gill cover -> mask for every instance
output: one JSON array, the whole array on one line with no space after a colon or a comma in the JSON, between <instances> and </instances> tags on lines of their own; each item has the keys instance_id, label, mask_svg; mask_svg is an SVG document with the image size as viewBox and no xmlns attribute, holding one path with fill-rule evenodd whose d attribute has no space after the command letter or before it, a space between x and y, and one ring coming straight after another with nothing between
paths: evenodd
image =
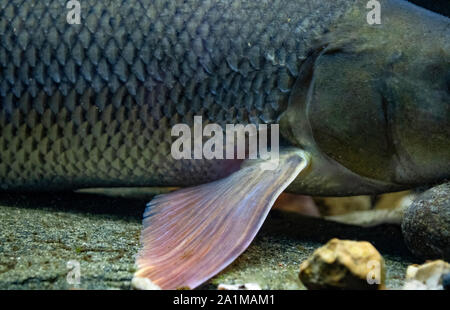
<instances>
[{"instance_id":1,"label":"gill cover","mask_svg":"<svg viewBox=\"0 0 450 310\"><path fill-rule=\"evenodd\" d=\"M388 105L380 90L383 86L383 79L380 79L380 72L374 64L377 56L348 52L344 49L336 49L326 48L316 60L308 94L306 113L311 127L314 140L320 150L328 156L359 175L372 179L389 182L395 180L392 157L395 153L395 146L391 134L391 118Z\"/></svg>"}]
</instances>

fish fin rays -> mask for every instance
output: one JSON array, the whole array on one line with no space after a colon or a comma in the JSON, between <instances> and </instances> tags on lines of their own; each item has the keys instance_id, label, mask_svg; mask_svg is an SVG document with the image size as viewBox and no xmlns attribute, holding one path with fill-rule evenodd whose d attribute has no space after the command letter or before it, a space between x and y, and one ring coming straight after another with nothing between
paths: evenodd
<instances>
[{"instance_id":1,"label":"fish fin rays","mask_svg":"<svg viewBox=\"0 0 450 310\"><path fill-rule=\"evenodd\" d=\"M295 149L281 154L277 167L273 170L266 170L267 162L260 160L245 162L240 170L221 180L195 187L183 189L155 197L148 205L144 215L141 243L142 247L136 260L138 269L134 277L147 278L163 289L194 288L206 281L230 264L247 248L259 230L276 199L307 165L307 158L303 152Z\"/></svg>"}]
</instances>

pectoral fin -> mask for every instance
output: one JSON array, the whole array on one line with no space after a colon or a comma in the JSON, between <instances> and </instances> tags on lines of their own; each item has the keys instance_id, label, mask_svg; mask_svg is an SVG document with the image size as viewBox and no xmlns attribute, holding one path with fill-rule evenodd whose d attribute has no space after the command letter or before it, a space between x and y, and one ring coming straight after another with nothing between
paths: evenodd
<instances>
[{"instance_id":1,"label":"pectoral fin","mask_svg":"<svg viewBox=\"0 0 450 310\"><path fill-rule=\"evenodd\" d=\"M249 245L262 225L269 211L277 198L283 191L307 165L307 155L299 149L292 149L281 153L277 167L273 170L263 170L271 166L265 161L260 160L244 162L240 170L221 180L195 187L180 190L156 197L149 203L145 212L141 237L142 248L136 261L138 269L134 277L147 278L163 289L194 288L212 277L236 259Z\"/></svg>"}]
</instances>

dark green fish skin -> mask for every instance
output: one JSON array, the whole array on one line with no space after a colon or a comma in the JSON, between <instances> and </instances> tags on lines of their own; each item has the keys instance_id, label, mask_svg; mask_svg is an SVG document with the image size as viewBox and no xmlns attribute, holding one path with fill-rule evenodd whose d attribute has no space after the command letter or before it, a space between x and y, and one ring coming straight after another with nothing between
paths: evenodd
<instances>
[{"instance_id":1,"label":"dark green fish skin","mask_svg":"<svg viewBox=\"0 0 450 310\"><path fill-rule=\"evenodd\" d=\"M66 0L3 0L0 4L0 185L3 190L41 190L112 186L167 186L196 184L219 178L230 171L228 166L214 161L175 161L170 156L171 139L170 128L177 123L192 123L194 115L202 115L205 122L224 123L274 123L286 109L287 100L301 64L314 43L355 2L346 0L331 1L281 0L262 1L248 0L225 1L171 0L87 0L81 1L81 25L67 24Z\"/></svg>"}]
</instances>

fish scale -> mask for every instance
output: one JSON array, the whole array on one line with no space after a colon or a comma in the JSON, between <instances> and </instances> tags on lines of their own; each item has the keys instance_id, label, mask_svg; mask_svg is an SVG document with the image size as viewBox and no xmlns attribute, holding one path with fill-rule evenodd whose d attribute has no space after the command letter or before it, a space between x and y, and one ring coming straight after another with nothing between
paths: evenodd
<instances>
[{"instance_id":1,"label":"fish scale","mask_svg":"<svg viewBox=\"0 0 450 310\"><path fill-rule=\"evenodd\" d=\"M317 37L350 6L352 1L259 1L137 0L81 1L81 25L69 25L66 20L66 0L29 1L5 0L0 4L0 186L4 189L55 189L99 186L188 185L201 183L221 177L226 172L219 161L193 160L174 161L170 155L171 143L170 128L177 123L192 124L194 115L202 115L205 122L225 123L275 123L287 107L287 101L299 67Z\"/></svg>"}]
</instances>

